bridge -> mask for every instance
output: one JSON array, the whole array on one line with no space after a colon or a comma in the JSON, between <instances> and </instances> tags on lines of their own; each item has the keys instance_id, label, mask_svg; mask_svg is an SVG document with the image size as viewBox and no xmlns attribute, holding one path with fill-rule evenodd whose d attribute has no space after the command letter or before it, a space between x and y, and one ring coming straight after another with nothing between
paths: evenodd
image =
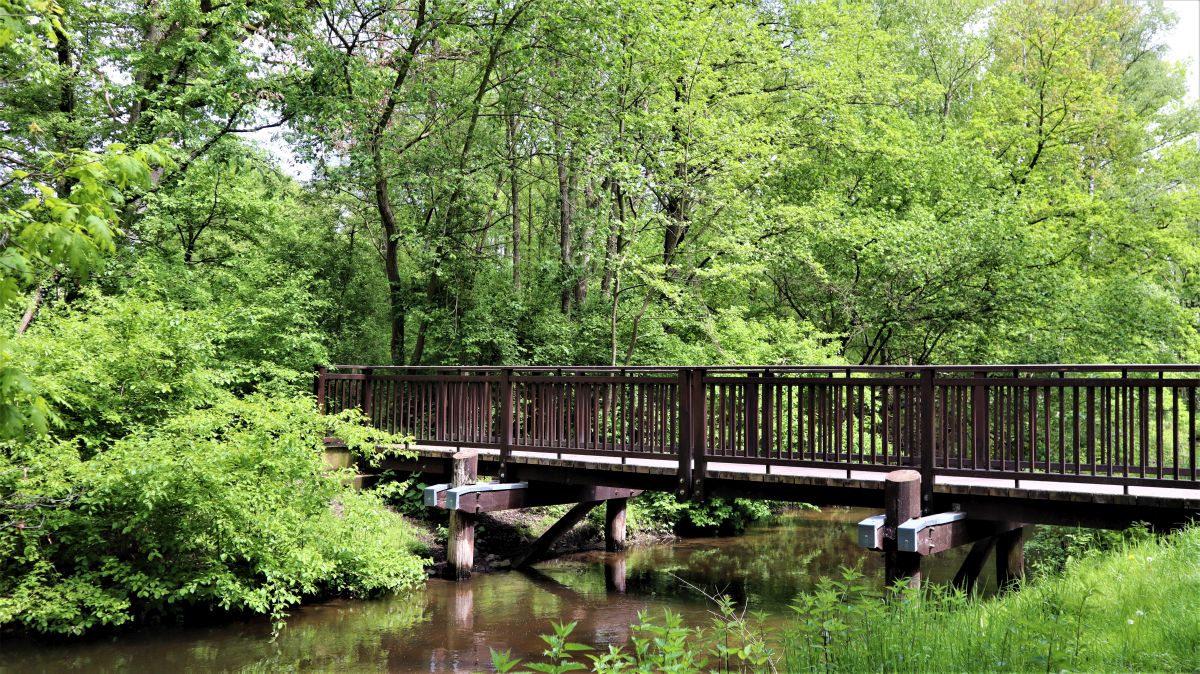
<instances>
[{"instance_id":1,"label":"bridge","mask_svg":"<svg viewBox=\"0 0 1200 674\"><path fill-rule=\"evenodd\" d=\"M886 515L859 524L860 543L886 553L889 578L919 579L919 558L962 544L975 544L959 577L968 587L992 548L1003 580L1020 575L1023 525L1058 524L1120 529L1141 521L1159 529L1176 526L1200 514L1200 473L1197 469L1197 393L1200 365L1135 365L671 367L415 367L340 365L317 370L315 393L322 412L359 408L374 427L412 438L412 458L386 460L382 468L450 480L427 493L427 504L452 510L465 531L473 513L554 503L579 503L560 524L564 530L601 502L608 502L610 546L620 547L624 528L624 499L643 490L669 491L683 498L737 497L886 508ZM457 564L461 576L470 570L466 532ZM533 559L552 543L555 527L526 555ZM477 483L477 474L492 475L492 482Z\"/></svg>"}]
</instances>

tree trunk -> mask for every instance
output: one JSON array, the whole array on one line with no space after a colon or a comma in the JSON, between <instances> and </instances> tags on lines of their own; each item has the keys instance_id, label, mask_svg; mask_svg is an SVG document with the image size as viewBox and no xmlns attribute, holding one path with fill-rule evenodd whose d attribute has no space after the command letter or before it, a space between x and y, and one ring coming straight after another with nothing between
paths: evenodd
<instances>
[{"instance_id":1,"label":"tree trunk","mask_svg":"<svg viewBox=\"0 0 1200 674\"><path fill-rule=\"evenodd\" d=\"M562 314L570 314L572 291L570 283L573 256L572 247L573 220L572 183L569 164L570 160L569 151L564 140L561 123L555 122L555 134L557 146L556 158L558 183L559 219L560 268L562 283L560 295Z\"/></svg>"},{"instance_id":2,"label":"tree trunk","mask_svg":"<svg viewBox=\"0 0 1200 674\"><path fill-rule=\"evenodd\" d=\"M686 154L675 158L674 175L675 183L664 204L668 221L664 235L663 260L668 280L675 278L678 272L673 267L678 248L686 235L690 214L690 200L688 192L689 173ZM675 150L681 153L687 152L682 130L677 119L672 123L672 137ZM680 114L684 99L683 81L681 77L675 87L675 104L674 108L676 115Z\"/></svg>"},{"instance_id":3,"label":"tree trunk","mask_svg":"<svg viewBox=\"0 0 1200 674\"><path fill-rule=\"evenodd\" d=\"M579 235L578 248L578 255L574 293L575 306L581 306L585 303L587 298L592 260L592 239L594 231L594 221L593 217L599 205L595 190L590 181L585 184L585 204L589 212L583 223L583 228ZM572 192L576 183L572 180Z\"/></svg>"},{"instance_id":4,"label":"tree trunk","mask_svg":"<svg viewBox=\"0 0 1200 674\"><path fill-rule=\"evenodd\" d=\"M511 111L507 117L506 133L507 149L509 168L509 200L512 231L512 247L511 254L514 291L519 292L521 288L520 269L520 252L521 230L520 195L516 144L517 140L518 122L516 113Z\"/></svg>"},{"instance_id":5,"label":"tree trunk","mask_svg":"<svg viewBox=\"0 0 1200 674\"><path fill-rule=\"evenodd\" d=\"M67 123L58 125L56 139L57 151L64 153L69 152L76 144L70 129L74 128L75 95L74 86L75 77L72 64L71 43L66 32L56 27L53 31L56 39L56 58L62 80L60 85L58 105L58 109ZM56 187L57 195L64 199L68 197L75 182L73 178L63 176Z\"/></svg>"},{"instance_id":6,"label":"tree trunk","mask_svg":"<svg viewBox=\"0 0 1200 674\"><path fill-rule=\"evenodd\" d=\"M18 325L16 333L19 336L24 334L28 329L35 318L43 302L45 296L46 288L57 282L59 273L55 272L45 283L37 285L30 302Z\"/></svg>"},{"instance_id":7,"label":"tree trunk","mask_svg":"<svg viewBox=\"0 0 1200 674\"><path fill-rule=\"evenodd\" d=\"M404 290L398 267L398 230L390 199L390 189L383 161L383 140L413 62L425 38L426 0L420 0L411 38L396 66L395 76L382 110L373 127L369 147L371 154L376 205L385 239L384 245L385 274L388 285L390 326L391 330L390 354L393 364L403 364L405 348L405 303Z\"/></svg>"},{"instance_id":8,"label":"tree trunk","mask_svg":"<svg viewBox=\"0 0 1200 674\"><path fill-rule=\"evenodd\" d=\"M376 203L385 236L384 248L385 274L388 286L390 329L391 327L390 356L393 364L400 365L404 363L405 343L405 300L403 286L398 267L398 233L394 214L390 202L388 181L383 172L381 160L377 153L376 158L376 179L375 183Z\"/></svg>"},{"instance_id":9,"label":"tree trunk","mask_svg":"<svg viewBox=\"0 0 1200 674\"><path fill-rule=\"evenodd\" d=\"M613 283L612 298L610 317L610 366L615 366L617 363L617 337L618 319L620 288L620 277L616 276Z\"/></svg>"},{"instance_id":10,"label":"tree trunk","mask_svg":"<svg viewBox=\"0 0 1200 674\"><path fill-rule=\"evenodd\" d=\"M605 296L614 297L614 283L616 259L620 252L621 238L623 234L624 218L624 207L623 196L620 183L614 179L609 178L608 187L613 197L613 204L606 239L605 254L603 267L604 271L601 286L601 291Z\"/></svg>"},{"instance_id":11,"label":"tree trunk","mask_svg":"<svg viewBox=\"0 0 1200 674\"><path fill-rule=\"evenodd\" d=\"M412 365L419 365L423 356L423 352L425 347L426 335L429 324L429 319L422 319L419 325L411 362Z\"/></svg>"}]
</instances>

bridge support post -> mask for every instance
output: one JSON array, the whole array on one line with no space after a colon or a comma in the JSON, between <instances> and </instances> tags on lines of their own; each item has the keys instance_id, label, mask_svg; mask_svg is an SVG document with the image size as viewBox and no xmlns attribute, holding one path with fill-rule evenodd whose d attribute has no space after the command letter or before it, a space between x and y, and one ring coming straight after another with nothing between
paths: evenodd
<instances>
[{"instance_id":1,"label":"bridge support post","mask_svg":"<svg viewBox=\"0 0 1200 674\"><path fill-rule=\"evenodd\" d=\"M693 373L688 369L684 368L679 370L678 388L680 393L679 398L678 467L678 484L675 495L680 498L686 498L692 495L694 491L693 462L693 454L694 433L692 415L693 411L692 402Z\"/></svg>"},{"instance_id":2,"label":"bridge support post","mask_svg":"<svg viewBox=\"0 0 1200 674\"><path fill-rule=\"evenodd\" d=\"M373 368L363 368L361 371L364 377L362 381L362 391L360 399L360 405L362 413L367 419L369 424L373 424L374 410L374 387L372 379L373 372Z\"/></svg>"},{"instance_id":3,"label":"bridge support post","mask_svg":"<svg viewBox=\"0 0 1200 674\"><path fill-rule=\"evenodd\" d=\"M934 371L931 367L921 370L920 388L921 402L918 439L920 455L919 468L921 477L920 482L920 512L917 516L931 513L936 461L935 453L937 445L935 439L936 433Z\"/></svg>"},{"instance_id":4,"label":"bridge support post","mask_svg":"<svg viewBox=\"0 0 1200 674\"><path fill-rule=\"evenodd\" d=\"M920 567L921 555L915 552L905 552L897 549L897 530L900 525L909 520L921 516L921 506L922 478L919 472L912 470L899 470L889 473L885 478L885 518L884 523L885 553L885 581L888 587L893 587L898 580L907 579L907 586L914 588L920 587L921 577Z\"/></svg>"},{"instance_id":5,"label":"bridge support post","mask_svg":"<svg viewBox=\"0 0 1200 674\"><path fill-rule=\"evenodd\" d=\"M605 542L606 550L610 552L625 550L626 537L627 499L623 498L607 499L605 507Z\"/></svg>"},{"instance_id":6,"label":"bridge support post","mask_svg":"<svg viewBox=\"0 0 1200 674\"><path fill-rule=\"evenodd\" d=\"M998 589L1002 591L1013 589L1024 577L1024 528L1015 528L1009 531L999 534L996 539L996 573Z\"/></svg>"},{"instance_id":7,"label":"bridge support post","mask_svg":"<svg viewBox=\"0 0 1200 674\"><path fill-rule=\"evenodd\" d=\"M688 399L691 440L690 450L692 454L691 492L693 499L703 499L705 495L705 483L707 467L707 393L704 380L706 373L705 368L692 368L690 372L691 376L691 388Z\"/></svg>"},{"instance_id":8,"label":"bridge support post","mask_svg":"<svg viewBox=\"0 0 1200 674\"><path fill-rule=\"evenodd\" d=\"M981 371L975 374L975 379L978 383L972 387L973 462L972 467L976 470L991 469L989 453L989 414L987 380L988 372Z\"/></svg>"},{"instance_id":9,"label":"bridge support post","mask_svg":"<svg viewBox=\"0 0 1200 674\"><path fill-rule=\"evenodd\" d=\"M449 530L447 544L447 575L456 580L466 579L470 576L473 566L475 543L475 528L476 514L453 510L449 517ZM478 473L478 453L474 450L461 450L452 456L452 487L466 486L475 483Z\"/></svg>"}]
</instances>

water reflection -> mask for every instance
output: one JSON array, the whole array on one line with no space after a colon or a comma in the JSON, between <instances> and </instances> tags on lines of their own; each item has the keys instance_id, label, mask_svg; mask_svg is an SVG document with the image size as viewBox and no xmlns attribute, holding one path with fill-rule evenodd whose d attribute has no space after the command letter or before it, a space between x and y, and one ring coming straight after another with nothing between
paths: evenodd
<instances>
[{"instance_id":1,"label":"water reflection","mask_svg":"<svg viewBox=\"0 0 1200 674\"><path fill-rule=\"evenodd\" d=\"M603 562L604 566L606 590L610 593L615 594L625 594L627 586L626 581L627 557L623 554L611 554Z\"/></svg>"},{"instance_id":2,"label":"water reflection","mask_svg":"<svg viewBox=\"0 0 1200 674\"><path fill-rule=\"evenodd\" d=\"M312 670L417 672L470 672L490 669L489 649L510 649L520 658L538 654L544 646L539 637L553 621L577 621L576 640L597 644L624 643L641 610L659 614L668 607L692 624L707 624L711 606L699 591L728 594L755 609L786 616L790 600L799 592L812 588L820 576L836 574L841 566L858 564L869 577L882 581L881 558L856 546L853 523L874 512L860 509L838 509L821 512L793 513L753 528L742 537L698 539L618 553L594 552L576 554L541 564L529 573L478 574L465 584L431 579L423 593L410 597L368 601L337 601L298 610L284 632L273 642L266 621L247 621L210 628L148 630L111 639L55 646L0 643L0 672L121 671L247 671ZM926 561L925 577L934 582L949 582L966 550L960 549Z\"/></svg>"}]
</instances>

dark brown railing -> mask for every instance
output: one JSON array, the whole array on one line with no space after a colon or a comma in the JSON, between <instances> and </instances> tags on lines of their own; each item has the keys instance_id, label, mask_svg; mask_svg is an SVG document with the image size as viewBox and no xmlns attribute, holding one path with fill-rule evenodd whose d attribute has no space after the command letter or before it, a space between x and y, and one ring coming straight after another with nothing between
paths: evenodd
<instances>
[{"instance_id":1,"label":"dark brown railing","mask_svg":"<svg viewBox=\"0 0 1200 674\"><path fill-rule=\"evenodd\" d=\"M514 451L676 460L683 485L703 476L709 462L882 471L905 465L923 471L928 490L938 475L1188 487L1200 486L1196 463L1196 404L1200 365L1039 365L1033 366L841 367L571 367L386 367L340 366L319 369L315 390L322 411L360 407L376 427L414 437L417 444L495 448L506 463Z\"/></svg>"}]
</instances>

